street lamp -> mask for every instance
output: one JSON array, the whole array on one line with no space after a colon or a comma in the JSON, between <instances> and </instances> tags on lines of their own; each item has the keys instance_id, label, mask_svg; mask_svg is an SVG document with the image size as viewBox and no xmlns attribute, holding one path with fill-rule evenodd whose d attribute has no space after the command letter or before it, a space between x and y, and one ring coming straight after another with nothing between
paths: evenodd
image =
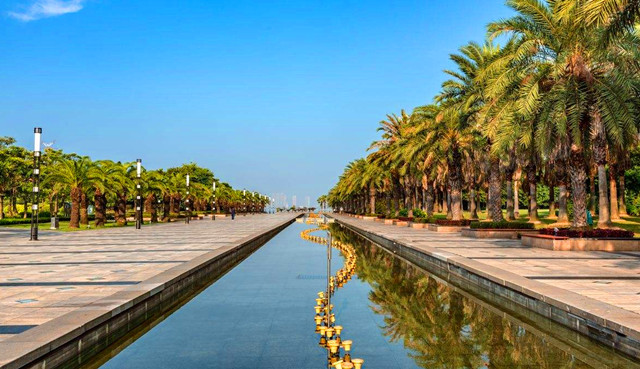
<instances>
[{"instance_id":1,"label":"street lamp","mask_svg":"<svg viewBox=\"0 0 640 369\"><path fill-rule=\"evenodd\" d=\"M136 159L136 173L137 181L136 186L137 190L136 203L136 229L140 229L143 221L142 203L141 190L141 159Z\"/></svg>"},{"instance_id":2,"label":"street lamp","mask_svg":"<svg viewBox=\"0 0 640 369\"><path fill-rule=\"evenodd\" d=\"M186 196L186 209L187 215L186 220L186 224L189 224L190 222L191 213L190 212L190 202L189 197L190 191L189 193L190 183L190 177L188 173L186 176L186 189L187 187Z\"/></svg>"},{"instance_id":3,"label":"street lamp","mask_svg":"<svg viewBox=\"0 0 640 369\"><path fill-rule=\"evenodd\" d=\"M38 241L38 229L39 213L38 209L39 205L39 193L40 171L41 145L41 140L42 128L36 127L34 130L34 165L32 177L33 179L33 197L31 217L31 227L30 240L34 241Z\"/></svg>"}]
</instances>

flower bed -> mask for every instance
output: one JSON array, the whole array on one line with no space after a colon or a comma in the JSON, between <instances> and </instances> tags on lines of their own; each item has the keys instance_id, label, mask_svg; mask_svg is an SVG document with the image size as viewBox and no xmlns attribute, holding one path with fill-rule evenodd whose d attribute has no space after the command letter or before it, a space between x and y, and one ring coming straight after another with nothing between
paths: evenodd
<instances>
[{"instance_id":1,"label":"flower bed","mask_svg":"<svg viewBox=\"0 0 640 369\"><path fill-rule=\"evenodd\" d=\"M522 235L522 245L541 248L558 251L640 251L640 238L633 238L633 232L616 229L598 229L574 230L565 228L556 230L547 228L542 230L539 235Z\"/></svg>"},{"instance_id":2,"label":"flower bed","mask_svg":"<svg viewBox=\"0 0 640 369\"><path fill-rule=\"evenodd\" d=\"M440 226L457 227L469 226L473 222L472 221L468 219L457 220L439 219L435 219L435 224Z\"/></svg>"},{"instance_id":3,"label":"flower bed","mask_svg":"<svg viewBox=\"0 0 640 369\"><path fill-rule=\"evenodd\" d=\"M406 222L413 222L414 218L412 217L404 217L400 216L397 218L399 221Z\"/></svg>"},{"instance_id":4,"label":"flower bed","mask_svg":"<svg viewBox=\"0 0 640 369\"><path fill-rule=\"evenodd\" d=\"M531 230L535 229L535 225L533 223L513 222L503 221L501 222L472 222L470 226L473 229L507 229L511 230L520 229L527 229Z\"/></svg>"},{"instance_id":5,"label":"flower bed","mask_svg":"<svg viewBox=\"0 0 640 369\"><path fill-rule=\"evenodd\" d=\"M601 239L608 238L634 238L634 232L620 229L594 229L578 230L567 228L553 229L555 228L545 228L540 230L540 234L545 235L574 238L597 238Z\"/></svg>"}]
</instances>

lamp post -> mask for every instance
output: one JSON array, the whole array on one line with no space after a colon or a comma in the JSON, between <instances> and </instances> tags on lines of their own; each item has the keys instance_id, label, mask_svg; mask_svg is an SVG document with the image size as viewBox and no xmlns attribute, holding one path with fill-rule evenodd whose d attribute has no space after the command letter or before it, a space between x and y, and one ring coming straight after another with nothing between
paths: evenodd
<instances>
[{"instance_id":1,"label":"lamp post","mask_svg":"<svg viewBox=\"0 0 640 369\"><path fill-rule=\"evenodd\" d=\"M186 189L187 187L186 196L186 210L187 214L186 219L186 224L189 224L190 222L191 213L190 212L190 201L189 197L190 191L189 193L190 183L190 177L188 173L186 176Z\"/></svg>"},{"instance_id":2,"label":"lamp post","mask_svg":"<svg viewBox=\"0 0 640 369\"><path fill-rule=\"evenodd\" d=\"M212 209L212 220L216 221L216 193L215 195L216 189L216 184L214 179L213 183L212 192L213 192Z\"/></svg>"},{"instance_id":3,"label":"lamp post","mask_svg":"<svg viewBox=\"0 0 640 369\"><path fill-rule=\"evenodd\" d=\"M31 227L30 240L34 241L38 241L39 201L39 193L40 171L41 145L41 140L42 128L36 127L34 130L34 165L32 177L33 179L33 197L31 217Z\"/></svg>"},{"instance_id":4,"label":"lamp post","mask_svg":"<svg viewBox=\"0 0 640 369\"><path fill-rule=\"evenodd\" d=\"M136 175L137 181L136 186L137 190L136 203L136 229L140 229L143 221L142 200L141 194L142 196L141 189L141 159L136 159Z\"/></svg>"}]
</instances>

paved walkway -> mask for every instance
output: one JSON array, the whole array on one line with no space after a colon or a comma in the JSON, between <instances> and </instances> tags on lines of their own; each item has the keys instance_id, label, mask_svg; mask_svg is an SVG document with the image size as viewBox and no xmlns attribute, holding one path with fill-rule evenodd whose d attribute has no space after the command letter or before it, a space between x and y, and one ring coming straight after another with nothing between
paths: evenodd
<instances>
[{"instance_id":1,"label":"paved walkway","mask_svg":"<svg viewBox=\"0 0 640 369\"><path fill-rule=\"evenodd\" d=\"M42 234L38 242L28 242L28 231L19 231L0 228L0 341L29 329L152 277L173 267L221 247L229 246L249 236L261 234L297 215L286 214L238 216L234 222L228 219L192 221L188 226L182 222L144 226L141 231L132 227L50 235Z\"/></svg>"},{"instance_id":2,"label":"paved walkway","mask_svg":"<svg viewBox=\"0 0 640 369\"><path fill-rule=\"evenodd\" d=\"M554 251L523 246L519 240L478 239L463 237L458 233L439 233L426 230L388 225L378 222L361 220L335 213L334 217L343 222L386 238L396 240L417 249L434 248L454 254L549 285L576 293L623 309L638 314L640 313L640 252L586 252ZM640 316L638 316L634 325L640 324Z\"/></svg>"}]
</instances>

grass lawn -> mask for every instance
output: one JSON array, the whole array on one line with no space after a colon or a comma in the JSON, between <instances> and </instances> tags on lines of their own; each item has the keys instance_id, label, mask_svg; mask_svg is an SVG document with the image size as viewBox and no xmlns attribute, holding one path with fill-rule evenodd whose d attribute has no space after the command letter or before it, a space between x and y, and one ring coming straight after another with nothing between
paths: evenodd
<instances>
[{"instance_id":1,"label":"grass lawn","mask_svg":"<svg viewBox=\"0 0 640 369\"><path fill-rule=\"evenodd\" d=\"M89 227L80 225L80 228L69 228L69 221L60 221L58 230L52 230L50 231L69 232L86 231L99 229L112 228L120 228L123 227L118 225L114 222L107 222L104 227L96 228L94 227L93 222L90 222ZM15 228L30 229L30 224L18 224L20 225L15 225L1 226L8 228ZM38 229L41 230L50 230L50 223L40 223ZM135 227L135 222L131 221L124 227ZM143 224L145 226L154 225L159 223L150 223L148 222Z\"/></svg>"}]
</instances>

